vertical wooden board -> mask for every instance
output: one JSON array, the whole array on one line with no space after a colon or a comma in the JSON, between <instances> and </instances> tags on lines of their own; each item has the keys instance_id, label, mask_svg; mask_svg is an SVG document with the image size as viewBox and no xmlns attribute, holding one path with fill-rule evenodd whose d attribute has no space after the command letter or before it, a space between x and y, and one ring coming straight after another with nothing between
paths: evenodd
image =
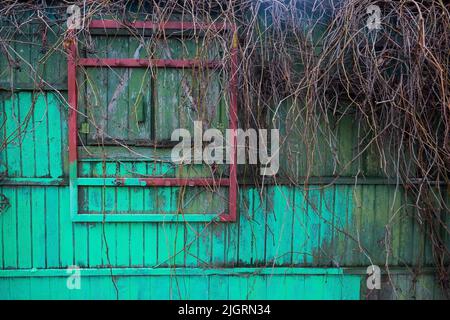
<instances>
[{"instance_id":1,"label":"vertical wooden board","mask_svg":"<svg viewBox=\"0 0 450 320\"><path fill-rule=\"evenodd\" d=\"M155 91L155 104L154 108L155 112L154 136L156 141L169 141L173 130L180 127L178 115L179 115L179 110L183 105L183 100L181 96L181 85L183 76L180 70L172 69L158 69L156 74Z\"/></svg>"},{"instance_id":2,"label":"vertical wooden board","mask_svg":"<svg viewBox=\"0 0 450 320\"><path fill-rule=\"evenodd\" d=\"M0 279L0 299L3 300L9 300L11 299L10 294L11 278L5 277L1 278Z\"/></svg>"},{"instance_id":3,"label":"vertical wooden board","mask_svg":"<svg viewBox=\"0 0 450 320\"><path fill-rule=\"evenodd\" d=\"M353 223L349 225L348 233L351 237L347 243L346 260L349 265L361 265L360 259L363 254L360 247L362 247L362 237L361 230L362 220L362 216L364 213L363 209L362 186L358 185L351 188L353 202L352 207L352 217ZM367 266L367 262L362 265Z\"/></svg>"},{"instance_id":4,"label":"vertical wooden board","mask_svg":"<svg viewBox=\"0 0 450 320\"><path fill-rule=\"evenodd\" d=\"M361 280L361 276L359 275L345 275L343 281L342 280L341 295L341 299L344 300L359 300L361 296L360 287L361 281L366 281L364 277L363 279L365 280Z\"/></svg>"},{"instance_id":5,"label":"vertical wooden board","mask_svg":"<svg viewBox=\"0 0 450 320\"><path fill-rule=\"evenodd\" d=\"M107 134L111 139L128 140L129 99L129 86L130 68L114 68L112 69L108 69L108 88L107 86L108 97L106 111L108 119L107 122ZM128 37L109 37L108 42L108 57L113 58L124 57L128 57Z\"/></svg>"},{"instance_id":6,"label":"vertical wooden board","mask_svg":"<svg viewBox=\"0 0 450 320\"><path fill-rule=\"evenodd\" d=\"M161 223L158 227L158 265L171 266L179 265L183 265L184 261L184 228L182 223Z\"/></svg>"},{"instance_id":7,"label":"vertical wooden board","mask_svg":"<svg viewBox=\"0 0 450 320\"><path fill-rule=\"evenodd\" d=\"M12 44L14 45L14 58L18 63L19 68L15 68L15 86L21 88L25 87L28 85L33 84L32 70L31 66L32 66L30 59L31 59L30 30L30 23L21 26L21 31L16 33L14 39L15 40Z\"/></svg>"},{"instance_id":8,"label":"vertical wooden board","mask_svg":"<svg viewBox=\"0 0 450 320\"><path fill-rule=\"evenodd\" d=\"M321 194L320 234L319 237L320 241L319 262L320 265L329 265L333 263L334 259L333 241L334 227L334 219L335 213L334 209L335 193L335 186L330 186L322 189Z\"/></svg>"},{"instance_id":9,"label":"vertical wooden board","mask_svg":"<svg viewBox=\"0 0 450 320\"><path fill-rule=\"evenodd\" d=\"M68 288L67 283L68 278L66 277L49 277L49 298L47 299L58 300L66 300L70 298L72 292L78 290L76 289L72 290ZM83 288L83 284L86 285L86 283L90 280L86 279L81 279L85 281L84 282L81 286L81 290L90 288L88 289L93 289L89 287L87 288ZM83 295L88 299L90 298L88 294Z\"/></svg>"},{"instance_id":10,"label":"vertical wooden board","mask_svg":"<svg viewBox=\"0 0 450 320\"><path fill-rule=\"evenodd\" d=\"M415 287L415 293L414 298L420 300L430 300L434 298L433 293L435 285L435 280L433 276L427 275L422 275L418 277L417 276Z\"/></svg>"},{"instance_id":11,"label":"vertical wooden board","mask_svg":"<svg viewBox=\"0 0 450 320\"><path fill-rule=\"evenodd\" d=\"M130 140L139 139L145 139L149 140L151 137L152 101L151 89L152 85L151 83L152 79L151 74L153 70L141 68L133 68L129 70L129 77L128 94L129 98L128 123L128 137ZM129 57L138 58L141 56L146 56L145 51L145 47L131 38L129 40Z\"/></svg>"},{"instance_id":12,"label":"vertical wooden board","mask_svg":"<svg viewBox=\"0 0 450 320\"><path fill-rule=\"evenodd\" d=\"M293 233L293 264L304 264L308 261L310 252L308 251L309 233L308 223L307 200L307 193L308 191L300 187L295 188L294 201L294 210Z\"/></svg>"},{"instance_id":13,"label":"vertical wooden board","mask_svg":"<svg viewBox=\"0 0 450 320\"><path fill-rule=\"evenodd\" d=\"M48 28L46 33L48 46L48 50L49 51L45 52L46 57L43 61L44 75L44 79L48 82L53 85L58 84L63 85L66 83L67 75L67 61L64 50L63 45L62 37L63 29L59 25Z\"/></svg>"},{"instance_id":14,"label":"vertical wooden board","mask_svg":"<svg viewBox=\"0 0 450 320\"><path fill-rule=\"evenodd\" d=\"M221 222L210 225L210 229L212 240L211 238L212 246L212 251L211 264L216 267L225 265L226 261L226 231L227 225Z\"/></svg>"},{"instance_id":15,"label":"vertical wooden board","mask_svg":"<svg viewBox=\"0 0 450 320\"><path fill-rule=\"evenodd\" d=\"M41 187L31 187L31 224L32 246L32 254L33 268L45 268L46 264L46 226L45 193L45 188Z\"/></svg>"},{"instance_id":16,"label":"vertical wooden board","mask_svg":"<svg viewBox=\"0 0 450 320\"><path fill-rule=\"evenodd\" d=\"M373 251L375 263L381 264L386 261L387 246L386 239L386 226L388 222L389 216L389 210L391 205L390 198L390 193L394 192L394 187L385 185L376 185L374 189L374 220L371 226L373 230Z\"/></svg>"},{"instance_id":17,"label":"vertical wooden board","mask_svg":"<svg viewBox=\"0 0 450 320\"><path fill-rule=\"evenodd\" d=\"M198 245L198 257L197 255L199 265L205 267L210 267L212 260L212 229L210 224L206 223L197 223Z\"/></svg>"},{"instance_id":18,"label":"vertical wooden board","mask_svg":"<svg viewBox=\"0 0 450 320\"><path fill-rule=\"evenodd\" d=\"M109 85L108 80L108 68L99 67L101 68L92 67L94 68L86 68L80 72L82 73L80 78L84 80L84 84L79 92L80 108L84 109L85 118L79 116L78 120L89 123L89 132L86 134L88 143L98 144L102 144L103 139L106 132L108 115L107 113L108 97L108 89ZM93 54L88 52L87 57L93 58L102 57L107 57L107 37L100 37L100 36L95 39L94 45L96 50Z\"/></svg>"},{"instance_id":19,"label":"vertical wooden board","mask_svg":"<svg viewBox=\"0 0 450 320\"><path fill-rule=\"evenodd\" d=\"M228 276L218 275L212 275L207 278L209 279L208 298L210 300L227 300L229 296L229 278Z\"/></svg>"},{"instance_id":20,"label":"vertical wooden board","mask_svg":"<svg viewBox=\"0 0 450 320\"><path fill-rule=\"evenodd\" d=\"M40 300L49 299L50 297L50 278L48 277L32 277L34 278L30 278L31 284L30 283L31 290L31 294L30 299L33 300Z\"/></svg>"},{"instance_id":21,"label":"vertical wooden board","mask_svg":"<svg viewBox=\"0 0 450 320\"><path fill-rule=\"evenodd\" d=\"M208 276L204 275L206 276L188 276L188 298L191 300L204 300L208 299L208 286L209 288Z\"/></svg>"},{"instance_id":22,"label":"vertical wooden board","mask_svg":"<svg viewBox=\"0 0 450 320\"><path fill-rule=\"evenodd\" d=\"M266 278L267 283L267 287L268 299L281 300L287 299L287 296L290 290L290 277L285 275L267 275Z\"/></svg>"},{"instance_id":23,"label":"vertical wooden board","mask_svg":"<svg viewBox=\"0 0 450 320\"><path fill-rule=\"evenodd\" d=\"M324 275L323 278L324 283L323 284L323 299L330 300L340 300L342 295L342 289L343 283L345 280L345 276L341 275L336 275L332 274L334 275Z\"/></svg>"},{"instance_id":24,"label":"vertical wooden board","mask_svg":"<svg viewBox=\"0 0 450 320\"><path fill-rule=\"evenodd\" d=\"M308 290L310 289L305 286L305 275L290 275L286 290L286 299L297 300L301 299L305 299L307 289Z\"/></svg>"},{"instance_id":25,"label":"vertical wooden board","mask_svg":"<svg viewBox=\"0 0 450 320\"><path fill-rule=\"evenodd\" d=\"M252 276L248 278L248 285L247 283L248 288L247 299L250 300L263 300L267 299L267 281L266 276L258 275L254 276Z\"/></svg>"},{"instance_id":26,"label":"vertical wooden board","mask_svg":"<svg viewBox=\"0 0 450 320\"><path fill-rule=\"evenodd\" d=\"M170 223L162 223L158 224L158 264L162 263L165 265L182 265L184 262L184 227L182 223L183 219L181 215L179 216L180 222ZM163 214L168 212L173 213L177 213L177 203L179 188L177 187L163 187L158 189L158 210Z\"/></svg>"},{"instance_id":27,"label":"vertical wooden board","mask_svg":"<svg viewBox=\"0 0 450 320\"><path fill-rule=\"evenodd\" d=\"M400 253L400 237L402 214L402 191L395 189L398 191L390 193L390 206L388 212L388 227L390 231L390 248L391 252L390 261L393 265L398 265L399 261Z\"/></svg>"},{"instance_id":28,"label":"vertical wooden board","mask_svg":"<svg viewBox=\"0 0 450 320\"><path fill-rule=\"evenodd\" d=\"M103 252L105 264L110 265L116 265L117 261L117 224L113 223L106 223L103 227ZM117 188L106 188L105 193L105 210L104 214L116 214L117 208ZM117 166L115 162L107 162L106 165L106 175L116 175Z\"/></svg>"},{"instance_id":29,"label":"vertical wooden board","mask_svg":"<svg viewBox=\"0 0 450 320\"><path fill-rule=\"evenodd\" d=\"M116 225L117 243L117 266L130 266L130 223L117 223ZM116 187L117 201L117 211L122 213L130 211L130 187ZM121 176L127 174L131 169L131 167L121 165L119 169L119 175Z\"/></svg>"},{"instance_id":30,"label":"vertical wooden board","mask_svg":"<svg viewBox=\"0 0 450 320\"><path fill-rule=\"evenodd\" d=\"M7 96L4 92L0 92L0 141L2 141L2 145L0 145L0 175L6 175L7 171L6 145L3 145L4 142L6 142L6 127L5 123L6 123L7 116L5 112L4 101L6 100L6 96ZM0 66L1 64L1 58L0 60Z\"/></svg>"},{"instance_id":31,"label":"vertical wooden board","mask_svg":"<svg viewBox=\"0 0 450 320\"><path fill-rule=\"evenodd\" d=\"M86 223L74 223L73 227L74 237L74 260L76 266L83 267L88 267L88 234L87 230L88 226Z\"/></svg>"},{"instance_id":32,"label":"vertical wooden board","mask_svg":"<svg viewBox=\"0 0 450 320\"><path fill-rule=\"evenodd\" d=\"M84 112L85 117L78 115L78 119L81 123L79 124L81 128L82 123L88 123L89 127L89 131L86 135L89 144L102 144L107 125L107 99L108 77L107 68L87 68L84 70L86 82L85 87L80 85L81 89L79 92L80 108L81 112ZM85 97L81 95L85 93Z\"/></svg>"},{"instance_id":33,"label":"vertical wooden board","mask_svg":"<svg viewBox=\"0 0 450 320\"><path fill-rule=\"evenodd\" d=\"M308 191L307 202L307 211L306 224L307 239L306 262L309 266L317 263L318 254L320 251L320 238L321 216L321 211L320 192L317 185L312 185Z\"/></svg>"},{"instance_id":34,"label":"vertical wooden board","mask_svg":"<svg viewBox=\"0 0 450 320\"><path fill-rule=\"evenodd\" d=\"M225 229L225 262L228 267L232 267L236 266L238 261L239 243L239 227L238 223L227 223ZM237 206L238 210L237 215L237 219L240 219L240 205L238 202ZM238 196L237 200L240 198ZM239 195L239 190L238 193Z\"/></svg>"},{"instance_id":35,"label":"vertical wooden board","mask_svg":"<svg viewBox=\"0 0 450 320\"><path fill-rule=\"evenodd\" d=\"M189 282L189 278L193 276L185 276L175 275L170 277L170 300L188 300L190 299Z\"/></svg>"},{"instance_id":36,"label":"vertical wooden board","mask_svg":"<svg viewBox=\"0 0 450 320\"><path fill-rule=\"evenodd\" d=\"M171 282L170 276L154 276L152 277L151 278L151 299L154 300L166 300L170 299L170 287L171 285L170 280Z\"/></svg>"},{"instance_id":37,"label":"vertical wooden board","mask_svg":"<svg viewBox=\"0 0 450 320\"><path fill-rule=\"evenodd\" d=\"M153 266L157 263L158 259L158 228L157 224L153 223L145 223L144 226L144 264L146 266ZM157 209L156 188L144 188L144 201L144 210L147 212L153 212Z\"/></svg>"},{"instance_id":38,"label":"vertical wooden board","mask_svg":"<svg viewBox=\"0 0 450 320\"><path fill-rule=\"evenodd\" d=\"M31 187L21 187L17 189L17 224L18 240L17 244L18 252L18 264L19 268L27 269L32 267L32 229L31 220L32 216L31 205Z\"/></svg>"},{"instance_id":39,"label":"vertical wooden board","mask_svg":"<svg viewBox=\"0 0 450 320\"><path fill-rule=\"evenodd\" d=\"M9 98L4 101L4 107L6 119L5 126L6 135L7 139L6 151L7 159L7 171L9 177L20 177L22 173L21 172L21 160L20 137L20 129L19 106L19 94L12 94Z\"/></svg>"},{"instance_id":40,"label":"vertical wooden board","mask_svg":"<svg viewBox=\"0 0 450 320\"><path fill-rule=\"evenodd\" d=\"M129 137L128 125L130 108L129 91L129 75L131 71L129 68L114 68L108 70L108 97L106 109L107 119L107 139L115 139L119 141L127 141ZM126 47L126 43L121 45Z\"/></svg>"},{"instance_id":41,"label":"vertical wooden board","mask_svg":"<svg viewBox=\"0 0 450 320\"><path fill-rule=\"evenodd\" d=\"M412 262L423 261L424 255L424 237L423 233L419 231L416 236L414 233L415 226L414 215L417 213L412 205L411 200L406 193L403 196L403 207L401 211L400 230L400 255L399 259L402 261Z\"/></svg>"},{"instance_id":42,"label":"vertical wooden board","mask_svg":"<svg viewBox=\"0 0 450 320\"><path fill-rule=\"evenodd\" d=\"M118 290L118 298L121 300L128 300L130 299L130 295L131 291L135 288L130 287L130 276L117 276L116 278L115 276L116 283Z\"/></svg>"},{"instance_id":43,"label":"vertical wooden board","mask_svg":"<svg viewBox=\"0 0 450 320\"><path fill-rule=\"evenodd\" d=\"M34 104L31 93L27 92L21 92L19 96L19 109L21 132L21 159L22 177L35 177L35 162L34 153L35 153L33 120Z\"/></svg>"},{"instance_id":44,"label":"vertical wooden board","mask_svg":"<svg viewBox=\"0 0 450 320\"><path fill-rule=\"evenodd\" d=\"M341 118L337 125L338 135L338 153L340 165L339 166L339 174L345 176L351 176L357 173L357 163L353 162L352 161L355 155L353 153L353 138L355 134L353 130L353 125L354 121L350 116L346 116Z\"/></svg>"},{"instance_id":45,"label":"vertical wooden board","mask_svg":"<svg viewBox=\"0 0 450 320\"><path fill-rule=\"evenodd\" d=\"M49 164L49 160L50 156L49 152L48 135L47 99L45 94L39 93L35 93L34 121L33 125L34 129L34 138L36 147L34 151L34 155L36 164L36 177L48 177L50 173Z\"/></svg>"},{"instance_id":46,"label":"vertical wooden board","mask_svg":"<svg viewBox=\"0 0 450 320\"><path fill-rule=\"evenodd\" d=\"M15 278L12 278L10 284L11 288L10 295L10 299L15 300L29 300L31 297L31 283L30 278L26 277L20 277Z\"/></svg>"},{"instance_id":47,"label":"vertical wooden board","mask_svg":"<svg viewBox=\"0 0 450 320\"><path fill-rule=\"evenodd\" d=\"M324 282L325 280L323 275L306 275L305 278L305 287L308 288L305 293L305 300L319 300L324 298Z\"/></svg>"},{"instance_id":48,"label":"vertical wooden board","mask_svg":"<svg viewBox=\"0 0 450 320\"><path fill-rule=\"evenodd\" d=\"M198 254L199 246L199 230L201 231L198 223L194 223L186 222L184 225L185 249L184 253L185 257L184 265L187 267L195 267L199 265L199 258Z\"/></svg>"},{"instance_id":49,"label":"vertical wooden board","mask_svg":"<svg viewBox=\"0 0 450 320\"><path fill-rule=\"evenodd\" d=\"M11 44L2 48L4 49L0 51L0 83L6 87L13 87L14 77L14 67L12 62L13 50L13 45ZM2 33L2 37L5 41L11 39L11 36L7 36Z\"/></svg>"},{"instance_id":50,"label":"vertical wooden board","mask_svg":"<svg viewBox=\"0 0 450 320\"><path fill-rule=\"evenodd\" d=\"M62 107L56 96L52 94L47 94L48 112L48 126L49 140L50 168L50 176L53 178L58 178L63 176L62 150L63 148L62 142L62 138L63 132L62 133L63 124L62 126L63 119L61 113Z\"/></svg>"},{"instance_id":51,"label":"vertical wooden board","mask_svg":"<svg viewBox=\"0 0 450 320\"><path fill-rule=\"evenodd\" d=\"M137 297L135 297L139 300L150 300L151 298L151 277L149 276L143 276L138 278L136 281L138 282L137 284L138 288L137 293Z\"/></svg>"},{"instance_id":52,"label":"vertical wooden board","mask_svg":"<svg viewBox=\"0 0 450 320\"><path fill-rule=\"evenodd\" d=\"M142 267L144 264L144 223L131 223L130 238L130 247L131 251L130 254L131 266L137 266ZM140 187L136 187L130 189L130 203L132 212L144 212L144 188ZM145 163L137 163L133 168L135 172L140 173L145 173L146 167Z\"/></svg>"},{"instance_id":53,"label":"vertical wooden board","mask_svg":"<svg viewBox=\"0 0 450 320\"><path fill-rule=\"evenodd\" d=\"M271 197L273 205L269 207L267 219L266 239L266 263L280 265L290 265L292 262L292 248L293 198L292 188L282 186L274 186L269 192L269 197Z\"/></svg>"},{"instance_id":54,"label":"vertical wooden board","mask_svg":"<svg viewBox=\"0 0 450 320\"><path fill-rule=\"evenodd\" d=\"M242 208L241 213L239 217L239 239L238 243L239 247L239 254L238 261L239 265L247 265L252 263L252 244L254 235L252 228L253 224L252 222L254 210L254 196L253 189L244 190L239 193L239 198L240 208Z\"/></svg>"},{"instance_id":55,"label":"vertical wooden board","mask_svg":"<svg viewBox=\"0 0 450 320\"><path fill-rule=\"evenodd\" d=\"M74 242L73 223L70 216L69 187L58 187L59 193L60 205L59 218L60 239L60 267L66 267L74 264Z\"/></svg>"},{"instance_id":56,"label":"vertical wooden board","mask_svg":"<svg viewBox=\"0 0 450 320\"><path fill-rule=\"evenodd\" d=\"M54 268L59 266L59 236L60 232L59 227L59 198L58 187L47 187L46 190L46 252L47 262L46 266L49 268Z\"/></svg>"},{"instance_id":57,"label":"vertical wooden board","mask_svg":"<svg viewBox=\"0 0 450 320\"><path fill-rule=\"evenodd\" d=\"M334 218L333 243L333 265L338 267L344 265L349 265L350 261L347 261L348 256L346 255L348 244L351 240L348 234L349 229L352 223L352 216L353 194L350 186L344 185L335 185Z\"/></svg>"},{"instance_id":58,"label":"vertical wooden board","mask_svg":"<svg viewBox=\"0 0 450 320\"><path fill-rule=\"evenodd\" d=\"M359 256L359 264L363 266L367 266L371 264L371 262L376 265L375 256L375 242L373 231L373 225L375 221L375 185L362 185L362 209L360 233L360 239L362 246L365 250L367 255L361 253Z\"/></svg>"},{"instance_id":59,"label":"vertical wooden board","mask_svg":"<svg viewBox=\"0 0 450 320\"><path fill-rule=\"evenodd\" d=\"M2 215L0 215L0 268L2 269L6 268L4 266L4 232L4 225ZM3 193L3 189L1 185L0 186L0 193L4 194ZM1 279L0 277L0 281L1 283Z\"/></svg>"},{"instance_id":60,"label":"vertical wooden board","mask_svg":"<svg viewBox=\"0 0 450 320\"><path fill-rule=\"evenodd\" d=\"M104 264L103 257L103 237L102 239L103 231L103 227L102 223L92 223L88 225L89 266L94 267L102 266ZM96 214L102 214L104 211L104 205L105 187L89 187L88 189L89 205L89 212L93 212ZM92 172L92 176L97 177L103 177L103 162L98 162L93 165Z\"/></svg>"},{"instance_id":61,"label":"vertical wooden board","mask_svg":"<svg viewBox=\"0 0 450 320\"><path fill-rule=\"evenodd\" d=\"M248 278L247 276L237 275L229 275L228 277L229 282L228 291L228 299L233 300L247 300L248 284Z\"/></svg>"},{"instance_id":62,"label":"vertical wooden board","mask_svg":"<svg viewBox=\"0 0 450 320\"><path fill-rule=\"evenodd\" d=\"M10 205L9 209L0 215L0 219L2 220L3 232L3 252L4 258L3 264L4 268L16 268L20 266L18 264L17 249L17 206L18 201L17 196L17 188L4 188L3 193L8 199Z\"/></svg>"}]
</instances>

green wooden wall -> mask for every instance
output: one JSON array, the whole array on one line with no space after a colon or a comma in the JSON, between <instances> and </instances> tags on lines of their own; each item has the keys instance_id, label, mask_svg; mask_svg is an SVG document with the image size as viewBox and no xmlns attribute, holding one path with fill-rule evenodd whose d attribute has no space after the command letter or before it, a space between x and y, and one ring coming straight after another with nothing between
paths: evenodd
<instances>
[{"instance_id":1,"label":"green wooden wall","mask_svg":"<svg viewBox=\"0 0 450 320\"><path fill-rule=\"evenodd\" d=\"M70 298L77 299L134 299L236 299L299 299L442 298L432 267L433 261L430 247L415 220L404 191L382 177L375 157L367 151L361 161L340 171L343 177L335 179L336 167L319 137L309 186L267 185L262 189L249 185L239 186L238 219L235 223L141 222L103 223L72 222L69 211L67 120L67 86L65 60L60 44L43 51L39 33L31 31L23 40L12 43L11 57L19 55L31 64L21 63L19 68L10 68L4 53L0 58L0 191L10 204L0 213L0 299ZM181 204L185 212L200 210L220 210L225 207L226 191L210 193L171 187L152 188L132 187L86 187L79 192L79 204L81 212L110 214L132 211L163 215L177 210L182 192L186 194ZM175 166L128 158L110 147L111 158L99 159L87 147L78 168L79 175L87 177L152 175L164 173L168 176L183 175ZM152 88L160 88L156 106L167 109L178 101L165 101L178 95L168 92L167 82L158 82L143 91L137 83L149 78L143 70L135 79L131 78L128 90L129 101L119 102L128 111L133 96L141 94L151 100ZM282 175L288 172L300 180L308 163L298 139L289 134L290 148L281 152ZM350 119L338 123L336 143L341 158L349 160L359 151L354 148L355 125ZM161 119L174 116L171 110L160 111L157 107L151 122L139 132L164 141L173 128ZM91 69L88 73L99 90L104 89L103 102L83 102L82 107L88 109L105 106L112 95L114 74L102 73L107 80L105 85L100 71ZM365 269L373 263L383 267L387 262L390 276L383 272L382 291L367 292ZM67 277L66 268L74 264L81 268L81 290L69 290L66 285ZM135 52L132 39L120 48L121 38L116 38L109 48L117 54ZM158 76L175 83L177 76L165 70ZM34 80L37 74L47 81L38 92ZM136 115L120 117L128 129ZM360 170L369 178L356 180L352 177ZM226 109L221 109L218 122L226 120ZM189 176L206 174L203 167L197 172L190 172ZM81 92L92 100L96 93ZM185 120L178 118L175 114L174 126ZM83 138L88 142L92 129Z\"/></svg>"}]
</instances>

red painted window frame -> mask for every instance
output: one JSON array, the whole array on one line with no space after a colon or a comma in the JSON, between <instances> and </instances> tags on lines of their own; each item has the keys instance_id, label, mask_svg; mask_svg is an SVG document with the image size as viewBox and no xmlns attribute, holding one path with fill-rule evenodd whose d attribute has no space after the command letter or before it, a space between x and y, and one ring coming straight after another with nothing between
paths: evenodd
<instances>
[{"instance_id":1,"label":"red painted window frame","mask_svg":"<svg viewBox=\"0 0 450 320\"><path fill-rule=\"evenodd\" d=\"M221 221L230 222L236 221L237 211L237 187L236 140L237 118L237 62L238 64L236 26L232 24L216 23L202 23L171 21L160 23L141 21L130 23L123 23L113 20L92 20L89 25L89 29L114 29L129 28L159 30L200 30L231 31L233 35L233 42L231 48L231 58L229 90L230 98L230 107L229 124L231 131L230 151L231 155L230 173L228 178L163 178L159 177L151 178L126 178L120 177L113 179L112 184L117 187L134 185L147 186L228 186L229 190L228 212L218 214L216 218ZM78 95L77 91L76 74L77 66L92 67L127 67L131 68L146 67L186 68L201 67L214 68L221 64L216 61L206 61L191 59L141 59L79 58L77 52L77 41L75 33L70 29L68 39L68 96L69 110L68 123L69 137L68 141L69 147L69 159L70 165L69 176L71 195L71 210L72 218L76 221L88 221L90 214L78 215L78 185L89 185L89 178L78 178L77 129ZM140 215L143 221L154 221L147 218ZM105 221L117 221L110 218ZM192 215L187 213L183 218ZM110 217L120 215L105 215ZM79 216L87 216L82 218Z\"/></svg>"}]
</instances>

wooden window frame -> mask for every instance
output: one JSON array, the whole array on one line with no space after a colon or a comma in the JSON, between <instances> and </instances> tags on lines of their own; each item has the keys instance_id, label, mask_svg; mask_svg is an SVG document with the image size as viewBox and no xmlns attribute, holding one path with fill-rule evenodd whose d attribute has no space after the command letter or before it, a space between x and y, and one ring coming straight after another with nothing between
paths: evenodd
<instances>
[{"instance_id":1,"label":"wooden window frame","mask_svg":"<svg viewBox=\"0 0 450 320\"><path fill-rule=\"evenodd\" d=\"M174 21L159 23L140 21L127 24L112 20L92 20L89 25L89 29L114 29L129 28L157 30L212 30L223 31L227 30L233 32L233 42L231 48L231 59L229 87L230 103L229 125L232 133L230 144L231 160L229 178L164 178L160 177L134 178L119 177L113 178L78 178L78 132L77 128L78 94L76 77L77 67L117 67L128 68L151 67L181 68L207 67L211 68L223 65L219 61L205 61L194 59L143 59L79 58L77 51L77 39L74 31L70 30L65 43L68 51L68 97L69 109L68 124L69 136L68 140L69 150L69 172L70 210L72 221L77 222L175 222L179 221L200 222L218 221L229 222L236 222L237 210L237 187L236 140L237 118L237 62L238 64L236 26L232 24L218 23L201 23ZM135 214L131 213L121 214L79 214L78 209L78 186L148 187L168 187L175 186L186 187L195 186L212 187L217 186L229 188L228 203L228 212L222 213L157 214Z\"/></svg>"}]
</instances>

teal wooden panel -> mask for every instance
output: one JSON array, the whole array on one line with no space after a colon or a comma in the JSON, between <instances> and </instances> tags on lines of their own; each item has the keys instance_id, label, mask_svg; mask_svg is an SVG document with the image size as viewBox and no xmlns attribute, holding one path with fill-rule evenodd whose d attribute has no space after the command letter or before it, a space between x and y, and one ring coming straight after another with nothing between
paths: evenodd
<instances>
[{"instance_id":1,"label":"teal wooden panel","mask_svg":"<svg viewBox=\"0 0 450 320\"><path fill-rule=\"evenodd\" d=\"M50 176L55 178L63 176L63 158L67 156L65 145L63 146L63 135L67 135L67 132L63 123L65 123L67 118L63 116L62 108L63 108L62 104L57 97L53 94L47 94L48 110L48 130L50 162ZM63 157L63 148L65 154Z\"/></svg>"},{"instance_id":2,"label":"teal wooden panel","mask_svg":"<svg viewBox=\"0 0 450 320\"><path fill-rule=\"evenodd\" d=\"M293 204L294 206L293 235L293 264L305 264L308 258L307 245L308 240L307 235L307 228L306 224L307 214L307 192L300 188L295 189Z\"/></svg>"},{"instance_id":3,"label":"teal wooden panel","mask_svg":"<svg viewBox=\"0 0 450 320\"><path fill-rule=\"evenodd\" d=\"M23 92L20 94L19 103L20 128L21 134L20 140L21 150L21 159L22 177L35 177L35 148L33 120L34 106L35 101L32 97L31 93L27 92Z\"/></svg>"},{"instance_id":4,"label":"teal wooden panel","mask_svg":"<svg viewBox=\"0 0 450 320\"><path fill-rule=\"evenodd\" d=\"M46 217L45 215L46 211L45 193L45 188L39 187L31 187L31 203L32 207L30 212L31 216L31 230L33 247L32 248L32 259L34 268L46 268L46 245L44 245L46 242L46 225L45 221Z\"/></svg>"},{"instance_id":5,"label":"teal wooden panel","mask_svg":"<svg viewBox=\"0 0 450 320\"><path fill-rule=\"evenodd\" d=\"M32 264L32 236L31 232L32 228L31 205L31 187L25 187L23 188L17 188L17 226L20 226L17 231L17 244L18 266L21 268L31 268Z\"/></svg>"},{"instance_id":6,"label":"teal wooden panel","mask_svg":"<svg viewBox=\"0 0 450 320\"><path fill-rule=\"evenodd\" d=\"M60 208L59 212L60 238L60 267L66 267L74 264L74 227L69 214L70 210L69 196L69 192L68 188L58 188L60 203L59 201Z\"/></svg>"},{"instance_id":7,"label":"teal wooden panel","mask_svg":"<svg viewBox=\"0 0 450 320\"><path fill-rule=\"evenodd\" d=\"M101 266L104 264L103 259L103 225L100 223L93 223L88 226L88 238L89 266L92 267ZM103 205L104 201L104 188L100 187L93 187L89 189L88 194L89 200L89 209L95 211L102 212ZM98 177L98 172L102 170L102 163L97 163L92 169L93 175Z\"/></svg>"},{"instance_id":8,"label":"teal wooden panel","mask_svg":"<svg viewBox=\"0 0 450 320\"><path fill-rule=\"evenodd\" d=\"M42 94L37 94L32 98L35 99L34 116L33 131L34 129L34 140L36 148L35 152L36 170L36 177L48 177L50 174L50 170L49 165L50 159L48 139L48 103L46 95Z\"/></svg>"},{"instance_id":9,"label":"teal wooden panel","mask_svg":"<svg viewBox=\"0 0 450 320\"><path fill-rule=\"evenodd\" d=\"M59 248L60 244L59 237L60 233L59 224L59 195L57 187L50 187L46 189L45 197L46 201L46 210L45 214L46 224L46 247L47 267L59 267Z\"/></svg>"},{"instance_id":10,"label":"teal wooden panel","mask_svg":"<svg viewBox=\"0 0 450 320\"><path fill-rule=\"evenodd\" d=\"M243 265L260 265L264 263L265 255L265 246L266 210L266 192L262 193L256 188L249 188L247 192L243 190L240 192L241 198L240 203L241 211L239 225L239 263Z\"/></svg>"},{"instance_id":11,"label":"teal wooden panel","mask_svg":"<svg viewBox=\"0 0 450 320\"><path fill-rule=\"evenodd\" d=\"M274 188L270 187L268 195L268 204L266 230L266 263L269 265L273 264L288 265L292 263L292 240L293 212L292 204L293 196L292 189L284 186L275 186Z\"/></svg>"},{"instance_id":12,"label":"teal wooden panel","mask_svg":"<svg viewBox=\"0 0 450 320\"><path fill-rule=\"evenodd\" d=\"M4 102L4 108L6 117L5 128L7 140L6 150L7 164L7 168L8 176L13 177L18 177L22 175L21 166L20 132L19 101L19 94L11 94Z\"/></svg>"},{"instance_id":13,"label":"teal wooden panel","mask_svg":"<svg viewBox=\"0 0 450 320\"><path fill-rule=\"evenodd\" d=\"M9 209L1 214L0 217L2 223L3 233L3 268L19 268L18 259L17 252L18 254L17 231L17 205L18 201L17 196L17 188L4 188L3 193L8 199L10 205Z\"/></svg>"},{"instance_id":14,"label":"teal wooden panel","mask_svg":"<svg viewBox=\"0 0 450 320\"><path fill-rule=\"evenodd\" d=\"M144 266L144 224L140 223L134 223L130 225L130 266ZM144 188L131 188L130 193L130 206L132 211L144 211ZM145 172L145 164L141 163L137 163L133 168L133 171L138 172Z\"/></svg>"}]
</instances>

